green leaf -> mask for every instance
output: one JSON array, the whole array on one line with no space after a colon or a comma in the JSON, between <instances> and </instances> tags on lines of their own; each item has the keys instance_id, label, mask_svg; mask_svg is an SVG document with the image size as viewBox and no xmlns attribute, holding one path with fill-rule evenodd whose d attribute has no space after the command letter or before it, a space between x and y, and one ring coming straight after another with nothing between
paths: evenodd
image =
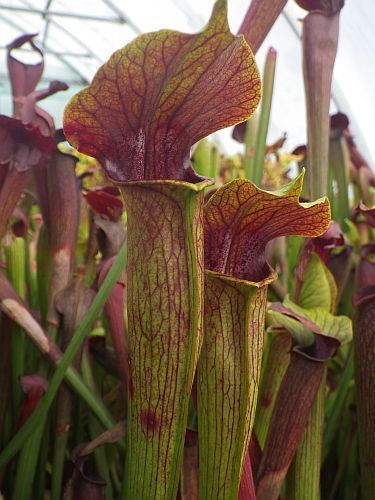
<instances>
[{"instance_id":1,"label":"green leaf","mask_svg":"<svg viewBox=\"0 0 375 500\"><path fill-rule=\"evenodd\" d=\"M325 265L315 253L312 253L309 263L303 277L303 281L298 302L301 307L305 309L309 309L318 307L331 312L334 306L337 293L336 285L331 274Z\"/></svg>"},{"instance_id":2,"label":"green leaf","mask_svg":"<svg viewBox=\"0 0 375 500\"><path fill-rule=\"evenodd\" d=\"M277 53L275 49L271 47L267 54L263 77L263 94L259 117L259 121L257 129L257 133L255 145L255 151L250 179L254 181L254 184L261 185L263 174L263 169L266 146L266 142L269 124L273 92L275 70Z\"/></svg>"},{"instance_id":3,"label":"green leaf","mask_svg":"<svg viewBox=\"0 0 375 500\"><path fill-rule=\"evenodd\" d=\"M314 340L314 333L335 338L342 343L348 343L352 338L352 324L350 319L345 316L335 316L320 307L308 309L303 308L295 304L287 296L282 304L278 303L271 304L269 312L270 316L274 319L277 325L286 328L291 334L297 343L302 346L310 345Z\"/></svg>"},{"instance_id":4,"label":"green leaf","mask_svg":"<svg viewBox=\"0 0 375 500\"><path fill-rule=\"evenodd\" d=\"M195 149L193 155L193 159L192 163L194 168L198 174L207 177L209 177L211 173L211 165L212 151L213 143L208 140L208 138L204 138L200 140Z\"/></svg>"}]
</instances>

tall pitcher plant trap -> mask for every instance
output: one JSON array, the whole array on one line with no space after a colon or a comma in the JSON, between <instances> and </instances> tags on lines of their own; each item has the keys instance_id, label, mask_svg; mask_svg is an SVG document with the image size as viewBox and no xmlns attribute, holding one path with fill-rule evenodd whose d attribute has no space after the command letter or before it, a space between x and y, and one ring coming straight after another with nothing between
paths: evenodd
<instances>
[{"instance_id":1,"label":"tall pitcher plant trap","mask_svg":"<svg viewBox=\"0 0 375 500\"><path fill-rule=\"evenodd\" d=\"M267 241L281 235L294 234L317 237L327 229L330 215L328 201L324 199L306 205L298 203L302 178L277 193L261 191L248 181L235 180L215 193L204 208L204 189L213 182L196 174L190 163L190 148L202 138L220 129L246 120L253 114L260 100L261 84L258 70L251 50L243 36L232 36L228 25L226 0L217 0L207 26L195 35L166 30L142 35L117 52L99 69L90 86L78 93L65 108L64 130L67 140L79 151L98 159L108 178L121 190L127 215L127 355L129 366L127 402L123 499L175 499L178 490L189 406L194 378L197 372L198 401L197 406L199 450L199 495L201 499L236 498L254 417L262 349L267 286L276 276L264 258Z\"/></svg>"}]
</instances>

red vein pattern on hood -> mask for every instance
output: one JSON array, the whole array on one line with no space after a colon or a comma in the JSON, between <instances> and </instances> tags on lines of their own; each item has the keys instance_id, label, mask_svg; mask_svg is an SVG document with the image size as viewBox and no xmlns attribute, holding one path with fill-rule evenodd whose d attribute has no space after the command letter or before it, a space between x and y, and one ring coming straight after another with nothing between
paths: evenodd
<instances>
[{"instance_id":1,"label":"red vein pattern on hood","mask_svg":"<svg viewBox=\"0 0 375 500\"><path fill-rule=\"evenodd\" d=\"M191 146L200 139L220 129L243 121L253 113L260 99L260 78L251 50L242 36L236 37L230 33L226 15L226 1L218 0L215 5L210 21L203 31L193 35L167 30L141 35L128 45L114 53L107 63L99 69L91 85L76 95L66 107L64 119L64 132L70 143L82 152L98 159L110 178L115 181L170 179L199 182L200 178L191 167L189 156Z\"/></svg>"}]
</instances>

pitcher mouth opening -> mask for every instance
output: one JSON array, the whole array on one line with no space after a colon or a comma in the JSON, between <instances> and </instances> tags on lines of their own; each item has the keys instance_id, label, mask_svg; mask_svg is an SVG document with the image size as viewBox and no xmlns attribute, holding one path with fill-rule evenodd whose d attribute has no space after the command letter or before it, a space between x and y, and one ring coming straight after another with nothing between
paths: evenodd
<instances>
[{"instance_id":1,"label":"pitcher mouth opening","mask_svg":"<svg viewBox=\"0 0 375 500\"><path fill-rule=\"evenodd\" d=\"M154 186L155 187L159 186L182 187L198 192L209 186L214 185L214 180L209 178L202 177L196 182L190 182L182 180L164 179L166 180L161 179L139 180L133 180L115 183L119 189L129 187L136 187L145 188Z\"/></svg>"},{"instance_id":2,"label":"pitcher mouth opening","mask_svg":"<svg viewBox=\"0 0 375 500\"><path fill-rule=\"evenodd\" d=\"M253 281L249 279L237 277L226 273L222 273L209 269L205 268L205 273L210 276L215 277L234 284L240 284L247 285L258 288L262 288L269 285L277 279L278 275L276 271L266 262L266 266L268 266L268 273L261 280L257 281Z\"/></svg>"}]
</instances>

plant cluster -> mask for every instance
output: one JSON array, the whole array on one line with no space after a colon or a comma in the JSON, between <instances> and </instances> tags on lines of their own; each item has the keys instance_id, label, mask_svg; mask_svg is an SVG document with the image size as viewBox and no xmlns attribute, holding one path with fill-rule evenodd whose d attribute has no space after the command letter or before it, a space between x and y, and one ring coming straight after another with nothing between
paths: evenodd
<instances>
[{"instance_id":1,"label":"plant cluster","mask_svg":"<svg viewBox=\"0 0 375 500\"><path fill-rule=\"evenodd\" d=\"M237 37L229 31L226 0L217 0L206 28L194 35L168 30L144 34L116 52L97 72L90 86L80 91L65 107L63 130L56 130L53 119L37 102L68 87L62 82L52 81L47 89L36 89L43 72L44 58L32 35L23 35L8 46L8 65L14 104L13 117L0 116L0 490L6 498L23 499L224 499L375 499L375 312L374 173L353 142L347 117L342 112L329 117L330 88L343 1L299 0L308 13L303 21L303 48L308 124L308 142L291 153L284 151L285 135L271 145L266 144L277 52L270 48L261 80L254 55L287 1L253 0ZM244 145L243 155L226 156L208 135L234 124L233 137ZM33 66L15 59L14 50L27 44L41 56Z\"/></svg>"}]
</instances>

